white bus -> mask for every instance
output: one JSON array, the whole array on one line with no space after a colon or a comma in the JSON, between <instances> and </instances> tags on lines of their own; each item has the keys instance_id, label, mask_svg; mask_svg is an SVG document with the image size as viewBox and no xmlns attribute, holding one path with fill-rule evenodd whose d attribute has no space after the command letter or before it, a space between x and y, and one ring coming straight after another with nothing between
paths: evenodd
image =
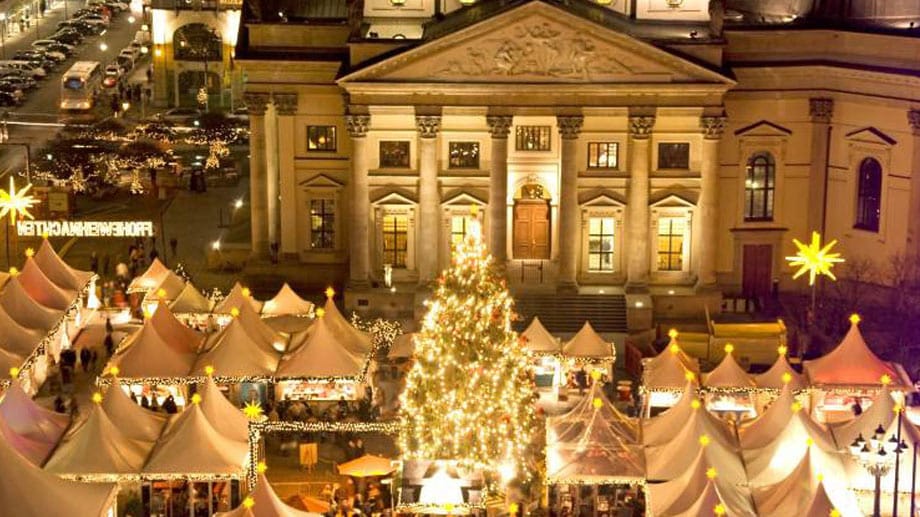
<instances>
[{"instance_id":1,"label":"white bus","mask_svg":"<svg viewBox=\"0 0 920 517\"><path fill-rule=\"evenodd\" d=\"M91 61L78 61L62 76L60 109L65 110L92 110L96 97L101 90L103 70L99 62Z\"/></svg>"}]
</instances>

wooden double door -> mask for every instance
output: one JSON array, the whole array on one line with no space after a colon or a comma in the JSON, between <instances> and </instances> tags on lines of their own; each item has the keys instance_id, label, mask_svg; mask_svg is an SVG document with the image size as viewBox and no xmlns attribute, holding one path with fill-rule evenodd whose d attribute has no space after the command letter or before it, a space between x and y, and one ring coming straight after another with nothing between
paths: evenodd
<instances>
[{"instance_id":1,"label":"wooden double door","mask_svg":"<svg viewBox=\"0 0 920 517\"><path fill-rule=\"evenodd\" d=\"M773 246L768 244L743 245L742 284L743 295L747 297L761 297L770 295L772 284Z\"/></svg>"},{"instance_id":2,"label":"wooden double door","mask_svg":"<svg viewBox=\"0 0 920 517\"><path fill-rule=\"evenodd\" d=\"M551 217L549 200L537 199L522 199L515 202L513 214L513 259L520 259L545 260L550 258L550 239Z\"/></svg>"}]
</instances>

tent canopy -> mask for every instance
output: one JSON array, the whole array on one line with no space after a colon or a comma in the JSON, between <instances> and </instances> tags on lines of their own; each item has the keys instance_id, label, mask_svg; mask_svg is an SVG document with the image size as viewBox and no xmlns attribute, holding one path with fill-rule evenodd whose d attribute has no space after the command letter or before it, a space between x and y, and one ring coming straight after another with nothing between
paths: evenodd
<instances>
[{"instance_id":1,"label":"tent canopy","mask_svg":"<svg viewBox=\"0 0 920 517\"><path fill-rule=\"evenodd\" d=\"M164 413L158 413L145 409L130 399L124 388L120 386L118 379L114 379L108 388L102 403L102 408L111 421L116 422L119 429L128 439L145 442L153 442L159 437L168 419Z\"/></svg>"},{"instance_id":2,"label":"tent canopy","mask_svg":"<svg viewBox=\"0 0 920 517\"><path fill-rule=\"evenodd\" d=\"M332 298L327 298L324 308L324 312L323 319L325 319L327 327L333 332L346 348L350 352L355 355L360 356L370 353L373 348L370 334L360 330L351 325L339 311Z\"/></svg>"},{"instance_id":3,"label":"tent canopy","mask_svg":"<svg viewBox=\"0 0 920 517\"><path fill-rule=\"evenodd\" d=\"M230 512L217 513L214 517L316 517L318 514L301 511L291 507L281 501L270 485L264 474L260 473L257 478L257 483L250 495L252 505L248 508L242 504Z\"/></svg>"},{"instance_id":4,"label":"tent canopy","mask_svg":"<svg viewBox=\"0 0 920 517\"><path fill-rule=\"evenodd\" d=\"M192 370L192 375L204 375L208 366L213 367L216 375L237 377L246 376L269 376L275 372L281 355L274 349L271 342L266 342L256 339L247 332L241 319L236 317L222 330L209 339L208 350L199 356Z\"/></svg>"},{"instance_id":5,"label":"tent canopy","mask_svg":"<svg viewBox=\"0 0 920 517\"><path fill-rule=\"evenodd\" d=\"M18 276L12 276L0 293L0 305L16 322L25 327L33 329L38 329L44 332L50 331L59 323L63 316L63 311L56 310L45 306L30 297L20 280Z\"/></svg>"},{"instance_id":6,"label":"tent canopy","mask_svg":"<svg viewBox=\"0 0 920 517\"><path fill-rule=\"evenodd\" d=\"M851 321L851 325L847 333L836 348L824 356L814 360L804 362L804 370L811 384L829 386L880 386L882 377L887 375L893 385L906 388L910 387L910 382L902 378L894 366L882 360L869 349L859 329L858 318L854 317Z\"/></svg>"},{"instance_id":7,"label":"tent canopy","mask_svg":"<svg viewBox=\"0 0 920 517\"><path fill-rule=\"evenodd\" d=\"M745 448L742 452L747 470L749 482L755 486L775 484L789 475L807 453L811 453L811 459L821 471L842 471L842 466L833 439L828 432L812 419L804 409L793 409L791 419L768 444L760 448Z\"/></svg>"},{"instance_id":8,"label":"tent canopy","mask_svg":"<svg viewBox=\"0 0 920 517\"><path fill-rule=\"evenodd\" d=\"M38 344L45 337L46 333L38 329L28 328L20 324L9 315L3 307L0 307L0 327L3 331L0 334L0 348L12 353L25 357L32 353Z\"/></svg>"},{"instance_id":9,"label":"tent canopy","mask_svg":"<svg viewBox=\"0 0 920 517\"><path fill-rule=\"evenodd\" d=\"M112 365L118 366L122 377L183 377L188 375L195 360L203 336L179 322L167 307L159 307L150 319L146 321L140 330L129 336L110 361Z\"/></svg>"},{"instance_id":10,"label":"tent canopy","mask_svg":"<svg viewBox=\"0 0 920 517\"><path fill-rule=\"evenodd\" d=\"M338 471L340 475L355 477L363 477L384 476L393 472L396 468L391 459L369 454L365 455L345 463L338 465Z\"/></svg>"},{"instance_id":11,"label":"tent canopy","mask_svg":"<svg viewBox=\"0 0 920 517\"><path fill-rule=\"evenodd\" d=\"M610 359L615 357L615 353L612 345L595 332L590 323L586 321L581 329L563 346L562 351L566 356L582 358L599 359Z\"/></svg>"},{"instance_id":12,"label":"tent canopy","mask_svg":"<svg viewBox=\"0 0 920 517\"><path fill-rule=\"evenodd\" d=\"M70 417L47 409L36 403L22 388L18 382L12 382L6 391L0 404L0 415L10 429L18 435L53 445L57 443L70 423Z\"/></svg>"},{"instance_id":13,"label":"tent canopy","mask_svg":"<svg viewBox=\"0 0 920 517\"><path fill-rule=\"evenodd\" d=\"M535 354L554 354L562 352L562 343L548 331L536 315L529 325L521 334L525 341L524 345L526 349Z\"/></svg>"},{"instance_id":14,"label":"tent canopy","mask_svg":"<svg viewBox=\"0 0 920 517\"><path fill-rule=\"evenodd\" d=\"M672 337L667 347L657 355L645 363L643 374L643 384L648 390L663 389L680 389L686 385L688 374L693 373L695 383L699 376L699 365L697 360L685 354L681 349L675 337Z\"/></svg>"},{"instance_id":15,"label":"tent canopy","mask_svg":"<svg viewBox=\"0 0 920 517\"><path fill-rule=\"evenodd\" d=\"M233 308L235 308L242 311L243 305L249 305L257 315L262 311L262 302L257 300L248 293L248 288L244 293L244 289L240 283L236 282L227 296L220 301L214 308L214 313L221 314L230 314Z\"/></svg>"},{"instance_id":16,"label":"tent canopy","mask_svg":"<svg viewBox=\"0 0 920 517\"><path fill-rule=\"evenodd\" d=\"M0 418L0 439L8 443L8 445L14 449L32 464L38 466L42 465L55 447L56 443L40 437L30 437L17 434L7 423L4 418Z\"/></svg>"},{"instance_id":17,"label":"tent canopy","mask_svg":"<svg viewBox=\"0 0 920 517\"><path fill-rule=\"evenodd\" d=\"M736 479L728 478L707 462L705 451L700 447L690 467L678 477L662 483L652 483L647 485L648 501L653 515L695 515L690 512L701 496L705 494L712 484L721 495L729 515L754 515L750 491ZM699 515L713 515L711 509ZM714 472L715 478L709 478Z\"/></svg>"},{"instance_id":18,"label":"tent canopy","mask_svg":"<svg viewBox=\"0 0 920 517\"><path fill-rule=\"evenodd\" d=\"M128 292L145 292L153 290L162 282L171 271L156 258L154 258L147 270L141 275L133 279L129 285Z\"/></svg>"},{"instance_id":19,"label":"tent canopy","mask_svg":"<svg viewBox=\"0 0 920 517\"><path fill-rule=\"evenodd\" d=\"M225 397L213 380L209 378L201 388L202 399L200 405L202 412L221 434L233 440L248 442L248 420L241 410L235 406Z\"/></svg>"},{"instance_id":20,"label":"tent canopy","mask_svg":"<svg viewBox=\"0 0 920 517\"><path fill-rule=\"evenodd\" d=\"M758 388L782 390L787 383L785 379L789 379L788 384L793 391L799 391L804 390L807 386L803 375L794 370L789 363L786 355L779 355L774 363L766 372L754 376L754 381Z\"/></svg>"},{"instance_id":21,"label":"tent canopy","mask_svg":"<svg viewBox=\"0 0 920 517\"><path fill-rule=\"evenodd\" d=\"M207 298L189 281L184 286L181 292L174 298L169 307L171 312L175 314L202 313L210 313L213 307L213 302Z\"/></svg>"},{"instance_id":22,"label":"tent canopy","mask_svg":"<svg viewBox=\"0 0 920 517\"><path fill-rule=\"evenodd\" d=\"M767 446L787 426L793 415L793 405L796 401L789 386L785 386L780 394L759 417L740 426L738 431L742 448L747 449L755 449Z\"/></svg>"},{"instance_id":23,"label":"tent canopy","mask_svg":"<svg viewBox=\"0 0 920 517\"><path fill-rule=\"evenodd\" d=\"M275 296L271 299L264 302L262 309L262 316L283 316L287 315L296 316L304 316L313 313L313 304L303 299L285 282Z\"/></svg>"},{"instance_id":24,"label":"tent canopy","mask_svg":"<svg viewBox=\"0 0 920 517\"><path fill-rule=\"evenodd\" d=\"M363 373L364 362L350 352L338 334L334 333L326 314L314 322L305 342L283 358L279 365L276 376L287 377L309 377L313 378L336 377L358 377Z\"/></svg>"},{"instance_id":25,"label":"tent canopy","mask_svg":"<svg viewBox=\"0 0 920 517\"><path fill-rule=\"evenodd\" d=\"M230 439L215 429L203 412L199 404L193 404L181 413L175 416L159 440L143 470L146 474L166 475L189 474L224 476L238 476L242 473L248 453L248 443Z\"/></svg>"},{"instance_id":26,"label":"tent canopy","mask_svg":"<svg viewBox=\"0 0 920 517\"><path fill-rule=\"evenodd\" d=\"M32 257L27 257L24 267L17 277L22 286L32 299L44 306L59 311L65 311L70 308L77 296L77 290L67 290L58 286L44 274Z\"/></svg>"},{"instance_id":27,"label":"tent canopy","mask_svg":"<svg viewBox=\"0 0 920 517\"><path fill-rule=\"evenodd\" d=\"M395 338L388 352L388 359L405 358L413 357L415 350L415 341L416 333L406 333Z\"/></svg>"},{"instance_id":28,"label":"tent canopy","mask_svg":"<svg viewBox=\"0 0 920 517\"><path fill-rule=\"evenodd\" d=\"M41 245L33 258L36 263L45 275L58 286L66 290L79 292L86 286L94 275L94 273L89 271L84 271L73 268L66 264L54 250L47 239L44 239Z\"/></svg>"},{"instance_id":29,"label":"tent canopy","mask_svg":"<svg viewBox=\"0 0 920 517\"><path fill-rule=\"evenodd\" d=\"M185 287L185 281L171 270L166 270L166 272L155 286L147 292L145 299L149 301L154 301L163 300L167 301L174 300L181 294Z\"/></svg>"},{"instance_id":30,"label":"tent canopy","mask_svg":"<svg viewBox=\"0 0 920 517\"><path fill-rule=\"evenodd\" d=\"M708 373L703 375L703 381L704 385L712 387L733 388L755 388L754 380L747 373L735 360L732 353L726 353L722 360L715 369Z\"/></svg>"}]
</instances>

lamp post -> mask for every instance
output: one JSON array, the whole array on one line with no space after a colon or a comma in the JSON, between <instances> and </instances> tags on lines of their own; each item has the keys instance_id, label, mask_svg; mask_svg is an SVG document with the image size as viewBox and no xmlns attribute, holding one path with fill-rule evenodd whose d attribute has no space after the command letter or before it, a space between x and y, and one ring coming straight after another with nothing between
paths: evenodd
<instances>
[{"instance_id":1,"label":"lamp post","mask_svg":"<svg viewBox=\"0 0 920 517\"><path fill-rule=\"evenodd\" d=\"M875 481L874 492L873 517L881 517L881 478L887 474L897 463L896 459L904 449L905 444L900 443L895 436L888 440L884 440L885 429L880 423L868 441L860 434L850 446L850 454L858 464L874 477ZM896 513L897 505L896 501L893 509ZM895 500L897 499L897 485L895 491Z\"/></svg>"}]
</instances>

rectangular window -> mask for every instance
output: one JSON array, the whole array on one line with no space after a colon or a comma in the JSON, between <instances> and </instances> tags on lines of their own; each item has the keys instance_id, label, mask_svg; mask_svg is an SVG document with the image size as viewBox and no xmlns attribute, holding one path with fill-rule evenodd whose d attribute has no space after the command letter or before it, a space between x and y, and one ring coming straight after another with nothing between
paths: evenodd
<instances>
[{"instance_id":1,"label":"rectangular window","mask_svg":"<svg viewBox=\"0 0 920 517\"><path fill-rule=\"evenodd\" d=\"M516 126L516 150L521 151L547 151L551 150L551 126Z\"/></svg>"},{"instance_id":2,"label":"rectangular window","mask_svg":"<svg viewBox=\"0 0 920 517\"><path fill-rule=\"evenodd\" d=\"M307 126L307 151L336 151L337 146L336 137L336 126Z\"/></svg>"},{"instance_id":3,"label":"rectangular window","mask_svg":"<svg viewBox=\"0 0 920 517\"><path fill-rule=\"evenodd\" d=\"M327 250L335 248L335 201L327 199L313 199L311 203L311 249L325 249Z\"/></svg>"},{"instance_id":4,"label":"rectangular window","mask_svg":"<svg viewBox=\"0 0 920 517\"><path fill-rule=\"evenodd\" d=\"M595 217L589 219L588 266L589 271L594 272L609 272L614 270L614 243L615 219L608 217Z\"/></svg>"},{"instance_id":5,"label":"rectangular window","mask_svg":"<svg viewBox=\"0 0 920 517\"><path fill-rule=\"evenodd\" d=\"M658 258L658 271L683 271L683 246L685 237L686 221L685 217L661 217L658 222L658 244L657 248Z\"/></svg>"},{"instance_id":6,"label":"rectangular window","mask_svg":"<svg viewBox=\"0 0 920 517\"><path fill-rule=\"evenodd\" d=\"M588 144L588 168L599 168L618 169L618 143L614 142L592 142Z\"/></svg>"},{"instance_id":7,"label":"rectangular window","mask_svg":"<svg viewBox=\"0 0 920 517\"><path fill-rule=\"evenodd\" d=\"M658 148L658 169L689 169L689 155L690 143L659 143Z\"/></svg>"},{"instance_id":8,"label":"rectangular window","mask_svg":"<svg viewBox=\"0 0 920 517\"><path fill-rule=\"evenodd\" d=\"M478 142L449 142L449 168L461 168L478 169L480 165L480 147Z\"/></svg>"},{"instance_id":9,"label":"rectangular window","mask_svg":"<svg viewBox=\"0 0 920 517\"><path fill-rule=\"evenodd\" d=\"M408 216L396 214L394 215L385 215L383 221L383 264L389 264L394 268L406 268L407 264L408 244Z\"/></svg>"},{"instance_id":10,"label":"rectangular window","mask_svg":"<svg viewBox=\"0 0 920 517\"><path fill-rule=\"evenodd\" d=\"M451 247L453 248L466 238L471 227L472 221L472 215L456 215L451 217Z\"/></svg>"},{"instance_id":11,"label":"rectangular window","mask_svg":"<svg viewBox=\"0 0 920 517\"><path fill-rule=\"evenodd\" d=\"M379 145L380 163L380 168L410 168L410 143L407 141L381 141Z\"/></svg>"}]
</instances>

